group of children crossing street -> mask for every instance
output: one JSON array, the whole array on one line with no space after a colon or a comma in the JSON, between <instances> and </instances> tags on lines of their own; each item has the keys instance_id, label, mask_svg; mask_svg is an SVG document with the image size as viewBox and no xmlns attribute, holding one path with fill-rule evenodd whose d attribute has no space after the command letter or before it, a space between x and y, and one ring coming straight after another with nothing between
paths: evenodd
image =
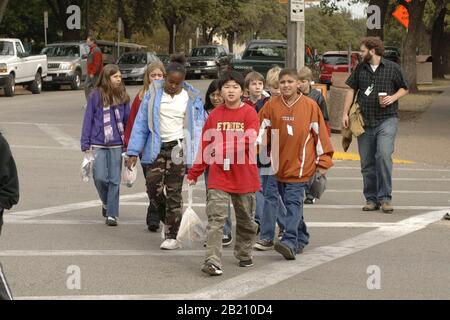
<instances>
[{"instance_id":1,"label":"group of children crossing street","mask_svg":"<svg viewBox=\"0 0 450 320\"><path fill-rule=\"evenodd\" d=\"M333 150L328 130L328 114L323 96L311 87L312 73L306 68L299 71L275 67L268 72L266 79L258 72L250 72L245 78L236 71L226 72L217 80L211 82L203 102L200 92L185 81L186 73L184 56L174 55L166 68L159 62L148 65L143 87L136 96L131 106L117 66L108 64L101 72L95 88L89 96L84 118L81 139L81 150L94 156L93 179L102 203L102 213L108 226L118 226L120 183L123 157L126 153L125 165L131 170L135 167L139 158L144 174L149 202L147 213L147 225L150 232L157 232L162 222L164 238L160 248L164 250L175 250L181 247L177 237L182 217L182 187L185 176L189 185L195 185L200 176L204 175L207 194L206 213L208 220L205 261L200 270L213 276L222 274L222 248L235 241L234 252L240 267L253 267L252 250L275 250L288 260L294 260L309 242L309 236L303 215L303 205L311 178L320 172L323 176L332 165ZM235 238L233 234L232 214L234 210L236 221Z\"/></svg>"}]
</instances>

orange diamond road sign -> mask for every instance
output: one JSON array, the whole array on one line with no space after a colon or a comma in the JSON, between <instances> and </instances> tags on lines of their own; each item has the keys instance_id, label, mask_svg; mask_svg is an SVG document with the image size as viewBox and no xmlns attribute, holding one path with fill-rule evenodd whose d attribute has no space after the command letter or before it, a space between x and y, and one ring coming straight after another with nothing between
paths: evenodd
<instances>
[{"instance_id":1,"label":"orange diamond road sign","mask_svg":"<svg viewBox=\"0 0 450 320\"><path fill-rule=\"evenodd\" d=\"M408 28L409 24L409 14L407 9L402 5L398 5L396 9L392 14L393 17L397 20L406 28ZM408 3L412 1L410 0L406 0Z\"/></svg>"}]
</instances>

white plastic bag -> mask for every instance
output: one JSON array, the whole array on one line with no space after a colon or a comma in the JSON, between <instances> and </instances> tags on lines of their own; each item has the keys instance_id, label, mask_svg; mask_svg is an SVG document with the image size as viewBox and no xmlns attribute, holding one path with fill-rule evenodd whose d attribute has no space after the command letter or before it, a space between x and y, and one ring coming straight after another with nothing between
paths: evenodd
<instances>
[{"instance_id":1,"label":"white plastic bag","mask_svg":"<svg viewBox=\"0 0 450 320\"><path fill-rule=\"evenodd\" d=\"M87 183L90 181L90 177L92 177L93 166L95 158L95 155L93 151L89 151L84 153L84 157L82 161L81 170L81 178L83 182Z\"/></svg>"},{"instance_id":2,"label":"white plastic bag","mask_svg":"<svg viewBox=\"0 0 450 320\"><path fill-rule=\"evenodd\" d=\"M133 186L137 178L137 172L136 165L131 168L131 170L125 165L126 161L128 158L128 156L124 153L122 155L124 159L124 167L122 173L122 184L125 185L130 188Z\"/></svg>"},{"instance_id":3,"label":"white plastic bag","mask_svg":"<svg viewBox=\"0 0 450 320\"><path fill-rule=\"evenodd\" d=\"M205 241L207 232L206 229L206 223L203 222L195 212L192 207L193 199L193 187L189 185L188 190L188 207L183 214L180 226L178 233L177 240L188 247L192 247L193 242L200 241L198 242Z\"/></svg>"}]
</instances>

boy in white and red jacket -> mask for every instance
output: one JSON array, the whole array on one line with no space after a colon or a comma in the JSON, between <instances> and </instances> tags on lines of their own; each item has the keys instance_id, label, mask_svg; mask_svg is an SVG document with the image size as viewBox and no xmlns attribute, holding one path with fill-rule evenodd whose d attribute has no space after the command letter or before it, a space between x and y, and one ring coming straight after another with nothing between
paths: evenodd
<instances>
[{"instance_id":1,"label":"boy in white and red jacket","mask_svg":"<svg viewBox=\"0 0 450 320\"><path fill-rule=\"evenodd\" d=\"M196 162L188 174L188 182L191 186L196 183L197 178L209 167L207 204L206 211L208 218L207 252L202 271L213 276L222 274L221 262L223 229L228 214L227 209L229 196L231 197L235 210L237 224L236 231L235 257L240 261L238 266L245 267L253 267L252 254L252 247L256 239L257 225L254 220L256 203L256 193L260 188L260 180L258 172L256 157L256 143L259 127L259 119L255 108L241 101L244 89L244 77L236 72L227 72L220 79L219 88L226 104L217 107L212 111L203 129L201 148L198 153Z\"/></svg>"}]
</instances>

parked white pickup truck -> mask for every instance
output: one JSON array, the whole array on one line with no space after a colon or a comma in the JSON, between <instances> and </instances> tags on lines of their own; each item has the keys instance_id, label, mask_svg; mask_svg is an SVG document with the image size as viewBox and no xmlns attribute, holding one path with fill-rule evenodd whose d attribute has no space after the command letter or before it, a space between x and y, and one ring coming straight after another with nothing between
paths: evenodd
<instances>
[{"instance_id":1,"label":"parked white pickup truck","mask_svg":"<svg viewBox=\"0 0 450 320\"><path fill-rule=\"evenodd\" d=\"M39 94L42 89L42 79L47 76L47 55L31 55L25 52L22 42L18 39L4 39L0 38L0 88L3 88L6 96L11 97L14 95L15 89L15 85L19 84L23 85L34 94Z\"/></svg>"}]
</instances>

